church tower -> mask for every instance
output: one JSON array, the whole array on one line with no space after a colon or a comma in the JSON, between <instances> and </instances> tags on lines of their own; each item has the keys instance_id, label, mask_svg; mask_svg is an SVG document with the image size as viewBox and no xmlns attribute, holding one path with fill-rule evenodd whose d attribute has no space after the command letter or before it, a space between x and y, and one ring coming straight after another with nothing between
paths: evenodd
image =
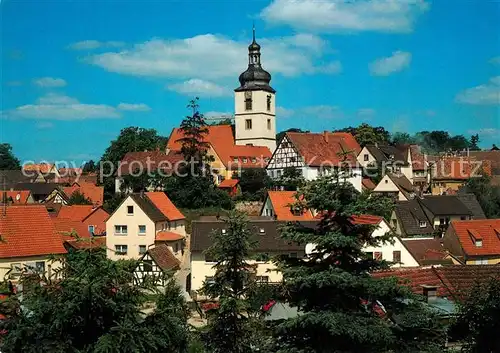
<instances>
[{"instance_id":1,"label":"church tower","mask_svg":"<svg viewBox=\"0 0 500 353\"><path fill-rule=\"evenodd\" d=\"M273 153L276 147L275 91L270 85L271 75L261 67L261 60L260 45L256 43L255 34L255 28L253 28L253 40L248 49L248 68L239 77L240 87L235 89L235 139L237 145L267 146Z\"/></svg>"}]
</instances>

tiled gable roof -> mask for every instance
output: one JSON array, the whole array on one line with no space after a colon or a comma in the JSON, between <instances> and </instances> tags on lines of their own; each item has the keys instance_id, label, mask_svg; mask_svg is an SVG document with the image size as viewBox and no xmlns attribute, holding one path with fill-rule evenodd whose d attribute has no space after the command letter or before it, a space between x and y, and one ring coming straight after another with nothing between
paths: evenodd
<instances>
[{"instance_id":1,"label":"tiled gable roof","mask_svg":"<svg viewBox=\"0 0 500 353\"><path fill-rule=\"evenodd\" d=\"M146 151L142 152L128 152L123 158L119 165L118 175L122 175L123 176L128 175L135 170L142 167L142 170L152 172L157 170L160 168L164 173L168 173L175 169L176 165L183 160L183 155L175 151L171 151L167 154L161 151Z\"/></svg>"},{"instance_id":2,"label":"tiled gable roof","mask_svg":"<svg viewBox=\"0 0 500 353\"><path fill-rule=\"evenodd\" d=\"M163 244L158 245L153 248L150 248L147 252L157 265L164 271L174 270L180 268L180 262L174 255L170 250L167 245Z\"/></svg>"},{"instance_id":3,"label":"tiled gable roof","mask_svg":"<svg viewBox=\"0 0 500 353\"><path fill-rule=\"evenodd\" d=\"M444 263L448 263L452 260L445 260L448 255L447 251L443 247L441 241L438 239L430 238L432 239L422 239L416 238L414 239L406 239L402 240L405 246L420 265L433 264L440 262Z\"/></svg>"},{"instance_id":4,"label":"tiled gable roof","mask_svg":"<svg viewBox=\"0 0 500 353\"><path fill-rule=\"evenodd\" d=\"M472 211L455 195L427 195L422 199L418 199L419 202L431 212L434 216L439 215L472 215Z\"/></svg>"},{"instance_id":5,"label":"tiled gable roof","mask_svg":"<svg viewBox=\"0 0 500 353\"><path fill-rule=\"evenodd\" d=\"M303 159L305 164L309 166L337 166L341 161L339 154L353 151L347 155L347 163L352 166L357 165L357 156L361 149L359 145L351 133L338 132L334 133L330 132L318 133L305 133L287 132L286 135Z\"/></svg>"},{"instance_id":6,"label":"tiled gable roof","mask_svg":"<svg viewBox=\"0 0 500 353\"><path fill-rule=\"evenodd\" d=\"M296 192L294 191L268 191L268 197L273 207L275 215L277 220L282 221L314 220L315 219L313 215L310 210L303 210L302 214L298 215L294 215L291 209L291 205L297 202L297 199L295 198Z\"/></svg>"},{"instance_id":7,"label":"tiled gable roof","mask_svg":"<svg viewBox=\"0 0 500 353\"><path fill-rule=\"evenodd\" d=\"M392 174L387 174L387 175L393 182L400 191L404 194L407 199L409 199L413 198L414 188L412 184L405 175L401 174L400 175Z\"/></svg>"},{"instance_id":8,"label":"tiled gable roof","mask_svg":"<svg viewBox=\"0 0 500 353\"><path fill-rule=\"evenodd\" d=\"M451 226L459 241L463 250L468 256L486 255L500 255L500 219L484 219L480 220L451 221ZM475 240L481 240L481 246L479 247L475 245Z\"/></svg>"},{"instance_id":9,"label":"tiled gable roof","mask_svg":"<svg viewBox=\"0 0 500 353\"><path fill-rule=\"evenodd\" d=\"M180 234L173 232L164 230L157 233L156 232L155 241L176 241L184 239L184 238L185 237Z\"/></svg>"},{"instance_id":10,"label":"tiled gable roof","mask_svg":"<svg viewBox=\"0 0 500 353\"><path fill-rule=\"evenodd\" d=\"M91 200L94 205L99 205L99 206L103 204L104 192L104 187L95 185L90 183L82 182L69 187L63 187L63 191L69 198L74 192L78 191L82 194L87 198Z\"/></svg>"},{"instance_id":11,"label":"tiled gable roof","mask_svg":"<svg viewBox=\"0 0 500 353\"><path fill-rule=\"evenodd\" d=\"M225 179L217 186L220 188L232 188L238 185L239 181L238 179Z\"/></svg>"},{"instance_id":12,"label":"tiled gable roof","mask_svg":"<svg viewBox=\"0 0 500 353\"><path fill-rule=\"evenodd\" d=\"M6 191L7 202L8 201L12 200L13 204L18 204L18 205L22 204L26 204L31 193L29 190L20 190L16 191L16 190L12 191L8 190L10 191ZM1 193L0 196L0 204L3 199L3 193Z\"/></svg>"},{"instance_id":13,"label":"tiled gable roof","mask_svg":"<svg viewBox=\"0 0 500 353\"><path fill-rule=\"evenodd\" d=\"M491 175L491 162L487 160L481 161L463 157L458 158L454 157L440 159L434 162L432 171L434 180L466 180L472 177L479 175L481 167L487 175ZM477 170L478 163L482 166Z\"/></svg>"},{"instance_id":14,"label":"tiled gable roof","mask_svg":"<svg viewBox=\"0 0 500 353\"><path fill-rule=\"evenodd\" d=\"M60 190L60 188L58 184L54 183L30 182L26 182L28 183L20 183L16 184L16 188L22 190L29 190L34 197L43 197L48 195L54 191L55 189Z\"/></svg>"},{"instance_id":15,"label":"tiled gable roof","mask_svg":"<svg viewBox=\"0 0 500 353\"><path fill-rule=\"evenodd\" d=\"M169 221L180 220L185 219L185 216L181 213L164 192L146 192L145 194L156 207L158 209L165 215Z\"/></svg>"},{"instance_id":16,"label":"tiled gable roof","mask_svg":"<svg viewBox=\"0 0 500 353\"><path fill-rule=\"evenodd\" d=\"M416 145L410 145L410 154L412 162L412 167L414 171L422 171L427 169L428 167L427 163L423 154L421 153L420 146Z\"/></svg>"},{"instance_id":17,"label":"tiled gable roof","mask_svg":"<svg viewBox=\"0 0 500 353\"><path fill-rule=\"evenodd\" d=\"M65 218L61 218L53 217L52 220L54 224L55 229L61 236L65 240L74 240L73 231L80 238L89 238L90 234L87 227L83 223L79 221Z\"/></svg>"},{"instance_id":18,"label":"tiled gable roof","mask_svg":"<svg viewBox=\"0 0 500 353\"><path fill-rule=\"evenodd\" d=\"M474 219L482 219L486 218L484 212L475 195L471 193L461 192L460 190L460 192L456 194L456 196L471 212Z\"/></svg>"},{"instance_id":19,"label":"tiled gable roof","mask_svg":"<svg viewBox=\"0 0 500 353\"><path fill-rule=\"evenodd\" d=\"M70 206L62 206L59 211L58 218L62 218L69 219L81 222L85 219L91 214L97 210L93 205L72 205Z\"/></svg>"},{"instance_id":20,"label":"tiled gable roof","mask_svg":"<svg viewBox=\"0 0 500 353\"><path fill-rule=\"evenodd\" d=\"M0 234L3 240L0 244L0 258L23 257L54 254L64 254L66 251L63 244L61 235L57 233L53 223L44 205L25 205L21 206L10 206L5 209L6 214L0 213Z\"/></svg>"},{"instance_id":21,"label":"tiled gable roof","mask_svg":"<svg viewBox=\"0 0 500 353\"><path fill-rule=\"evenodd\" d=\"M377 146L373 145L367 145L365 146L372 155L375 158L377 162L384 162L393 160L401 163L407 164L407 158L408 148L405 146L401 146L397 147L388 145L381 145Z\"/></svg>"},{"instance_id":22,"label":"tiled gable roof","mask_svg":"<svg viewBox=\"0 0 500 353\"><path fill-rule=\"evenodd\" d=\"M209 143L221 160L226 168L239 163L243 168L264 168L267 163L267 159L271 157L272 154L269 148L261 146L254 146L236 145L233 132L232 125L216 125L207 127L208 131L204 138L204 142ZM180 128L174 128L169 138L167 148L174 151L180 151L182 146L179 140L183 138L184 134ZM245 158L248 162L243 162ZM239 161L237 163L235 159Z\"/></svg>"},{"instance_id":23,"label":"tiled gable roof","mask_svg":"<svg viewBox=\"0 0 500 353\"><path fill-rule=\"evenodd\" d=\"M486 160L490 162L493 176L494 175L500 175L500 151L469 151L469 156L477 160Z\"/></svg>"},{"instance_id":24,"label":"tiled gable roof","mask_svg":"<svg viewBox=\"0 0 500 353\"><path fill-rule=\"evenodd\" d=\"M55 165L50 163L41 163L39 164L27 164L23 165L23 170L26 171L31 171L29 172L35 171L44 174L51 172L55 169Z\"/></svg>"},{"instance_id":25,"label":"tiled gable roof","mask_svg":"<svg viewBox=\"0 0 500 353\"><path fill-rule=\"evenodd\" d=\"M406 201L400 201L396 203L395 213L405 235L411 236L412 235L429 235L434 233L434 229L430 221L427 217L420 204L417 199L413 199ZM420 222L425 222L425 226L420 228Z\"/></svg>"},{"instance_id":26,"label":"tiled gable roof","mask_svg":"<svg viewBox=\"0 0 500 353\"><path fill-rule=\"evenodd\" d=\"M166 216L152 203L150 199L143 194L139 193L133 193L128 196L132 199L153 222L167 221L168 220Z\"/></svg>"}]
</instances>

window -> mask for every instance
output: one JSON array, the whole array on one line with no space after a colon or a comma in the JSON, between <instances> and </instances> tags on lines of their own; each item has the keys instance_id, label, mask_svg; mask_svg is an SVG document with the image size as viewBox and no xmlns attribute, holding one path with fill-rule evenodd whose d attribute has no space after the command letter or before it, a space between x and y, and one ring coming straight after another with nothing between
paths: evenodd
<instances>
[{"instance_id":1,"label":"window","mask_svg":"<svg viewBox=\"0 0 500 353\"><path fill-rule=\"evenodd\" d=\"M460 219L462 220L466 220L466 216L461 216Z\"/></svg>"},{"instance_id":2,"label":"window","mask_svg":"<svg viewBox=\"0 0 500 353\"><path fill-rule=\"evenodd\" d=\"M206 276L205 278L205 282L208 284L212 284L215 283L214 278L213 276Z\"/></svg>"},{"instance_id":3,"label":"window","mask_svg":"<svg viewBox=\"0 0 500 353\"><path fill-rule=\"evenodd\" d=\"M142 255L146 253L146 245L139 245L139 254Z\"/></svg>"},{"instance_id":4,"label":"window","mask_svg":"<svg viewBox=\"0 0 500 353\"><path fill-rule=\"evenodd\" d=\"M251 130L252 128L252 120L250 119L246 119L245 122L245 129L247 130Z\"/></svg>"},{"instance_id":5,"label":"window","mask_svg":"<svg viewBox=\"0 0 500 353\"><path fill-rule=\"evenodd\" d=\"M290 157L289 160L291 163L295 162L296 160L296 158L294 157Z\"/></svg>"},{"instance_id":6,"label":"window","mask_svg":"<svg viewBox=\"0 0 500 353\"><path fill-rule=\"evenodd\" d=\"M143 263L143 268L144 272L152 272L152 260L144 260Z\"/></svg>"},{"instance_id":7,"label":"window","mask_svg":"<svg viewBox=\"0 0 500 353\"><path fill-rule=\"evenodd\" d=\"M128 231L127 226L125 225L115 225L115 234L120 235L127 235Z\"/></svg>"},{"instance_id":8,"label":"window","mask_svg":"<svg viewBox=\"0 0 500 353\"><path fill-rule=\"evenodd\" d=\"M247 143L246 146L253 146L253 143Z\"/></svg>"},{"instance_id":9,"label":"window","mask_svg":"<svg viewBox=\"0 0 500 353\"><path fill-rule=\"evenodd\" d=\"M383 259L382 252L375 252L374 255L374 259L378 261L381 261Z\"/></svg>"},{"instance_id":10,"label":"window","mask_svg":"<svg viewBox=\"0 0 500 353\"><path fill-rule=\"evenodd\" d=\"M291 213L295 216L301 216L303 212L302 213L302 208L300 207L291 207Z\"/></svg>"},{"instance_id":11,"label":"window","mask_svg":"<svg viewBox=\"0 0 500 353\"><path fill-rule=\"evenodd\" d=\"M419 227L421 228L425 228L426 226L426 222L424 221L419 221Z\"/></svg>"},{"instance_id":12,"label":"window","mask_svg":"<svg viewBox=\"0 0 500 353\"><path fill-rule=\"evenodd\" d=\"M43 261L38 261L40 262L36 262L35 265L36 271L39 273L45 273L45 262Z\"/></svg>"},{"instance_id":13,"label":"window","mask_svg":"<svg viewBox=\"0 0 500 353\"><path fill-rule=\"evenodd\" d=\"M144 235L146 232L146 225L140 225L138 226L139 230L138 228L138 232L140 235Z\"/></svg>"},{"instance_id":14,"label":"window","mask_svg":"<svg viewBox=\"0 0 500 353\"><path fill-rule=\"evenodd\" d=\"M233 157L233 161L234 163L238 163L238 158L237 157Z\"/></svg>"},{"instance_id":15,"label":"window","mask_svg":"<svg viewBox=\"0 0 500 353\"><path fill-rule=\"evenodd\" d=\"M222 234L226 234L227 230L226 229L222 229L221 232Z\"/></svg>"},{"instance_id":16,"label":"window","mask_svg":"<svg viewBox=\"0 0 500 353\"><path fill-rule=\"evenodd\" d=\"M94 230L94 225L89 225L88 228L89 233L92 235L94 234L95 228Z\"/></svg>"},{"instance_id":17,"label":"window","mask_svg":"<svg viewBox=\"0 0 500 353\"><path fill-rule=\"evenodd\" d=\"M245 110L249 111L252 110L252 98L246 98L245 101Z\"/></svg>"},{"instance_id":18,"label":"window","mask_svg":"<svg viewBox=\"0 0 500 353\"><path fill-rule=\"evenodd\" d=\"M367 252L365 253L368 259L373 259L373 252Z\"/></svg>"},{"instance_id":19,"label":"window","mask_svg":"<svg viewBox=\"0 0 500 353\"><path fill-rule=\"evenodd\" d=\"M271 109L271 97L272 99L271 95L268 95L267 98L267 111L270 111Z\"/></svg>"},{"instance_id":20,"label":"window","mask_svg":"<svg viewBox=\"0 0 500 353\"><path fill-rule=\"evenodd\" d=\"M393 251L393 262L398 263L402 262L401 261L401 251Z\"/></svg>"},{"instance_id":21,"label":"window","mask_svg":"<svg viewBox=\"0 0 500 353\"><path fill-rule=\"evenodd\" d=\"M483 243L482 245L482 240L480 239L476 240L475 241L475 246L478 247L482 247Z\"/></svg>"},{"instance_id":22,"label":"window","mask_svg":"<svg viewBox=\"0 0 500 353\"><path fill-rule=\"evenodd\" d=\"M128 250L128 246L126 245L115 245L115 251L116 255L126 255Z\"/></svg>"},{"instance_id":23,"label":"window","mask_svg":"<svg viewBox=\"0 0 500 353\"><path fill-rule=\"evenodd\" d=\"M488 260L486 259L477 259L479 260L475 260L475 264L480 265L484 265L488 264Z\"/></svg>"},{"instance_id":24,"label":"window","mask_svg":"<svg viewBox=\"0 0 500 353\"><path fill-rule=\"evenodd\" d=\"M254 157L252 157L251 161L252 159L252 163L255 163L253 164L257 163L257 159Z\"/></svg>"},{"instance_id":25,"label":"window","mask_svg":"<svg viewBox=\"0 0 500 353\"><path fill-rule=\"evenodd\" d=\"M385 181L386 185L388 182L387 178Z\"/></svg>"},{"instance_id":26,"label":"window","mask_svg":"<svg viewBox=\"0 0 500 353\"><path fill-rule=\"evenodd\" d=\"M368 154L365 154L363 155L364 161L369 161L369 155Z\"/></svg>"},{"instance_id":27,"label":"window","mask_svg":"<svg viewBox=\"0 0 500 353\"><path fill-rule=\"evenodd\" d=\"M269 281L269 276L256 276L256 282L259 283L268 283Z\"/></svg>"},{"instance_id":28,"label":"window","mask_svg":"<svg viewBox=\"0 0 500 353\"><path fill-rule=\"evenodd\" d=\"M280 176L281 178L282 172L282 170L278 170L276 171L278 179Z\"/></svg>"},{"instance_id":29,"label":"window","mask_svg":"<svg viewBox=\"0 0 500 353\"><path fill-rule=\"evenodd\" d=\"M243 163L247 163L248 161L248 160L245 156L243 159Z\"/></svg>"},{"instance_id":30,"label":"window","mask_svg":"<svg viewBox=\"0 0 500 353\"><path fill-rule=\"evenodd\" d=\"M260 228L259 230L259 234L263 235L264 233L265 235L265 229L264 228Z\"/></svg>"},{"instance_id":31,"label":"window","mask_svg":"<svg viewBox=\"0 0 500 353\"><path fill-rule=\"evenodd\" d=\"M270 130L271 130L272 126L271 123L271 119L267 119L267 129Z\"/></svg>"},{"instance_id":32,"label":"window","mask_svg":"<svg viewBox=\"0 0 500 353\"><path fill-rule=\"evenodd\" d=\"M134 211L133 208L134 210L133 206L127 206L127 213L128 215L132 215Z\"/></svg>"}]
</instances>

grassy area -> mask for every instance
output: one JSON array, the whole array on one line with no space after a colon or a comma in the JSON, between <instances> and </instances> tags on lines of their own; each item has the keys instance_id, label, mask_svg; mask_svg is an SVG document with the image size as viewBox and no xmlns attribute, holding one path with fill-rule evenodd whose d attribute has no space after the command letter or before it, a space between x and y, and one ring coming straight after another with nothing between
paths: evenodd
<instances>
[{"instance_id":1,"label":"grassy area","mask_svg":"<svg viewBox=\"0 0 500 353\"><path fill-rule=\"evenodd\" d=\"M221 208L213 207L208 208L196 209L187 209L183 208L179 210L186 216L186 231L191 234L191 221L198 219L202 216L215 216L219 215L222 216L226 216L229 211Z\"/></svg>"}]
</instances>

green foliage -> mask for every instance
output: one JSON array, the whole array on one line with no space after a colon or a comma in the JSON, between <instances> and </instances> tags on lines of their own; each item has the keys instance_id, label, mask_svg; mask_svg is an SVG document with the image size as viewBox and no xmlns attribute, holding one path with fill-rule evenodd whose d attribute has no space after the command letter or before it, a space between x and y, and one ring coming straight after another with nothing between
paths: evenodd
<instances>
[{"instance_id":1,"label":"green foliage","mask_svg":"<svg viewBox=\"0 0 500 353\"><path fill-rule=\"evenodd\" d=\"M306 181L302 174L302 170L298 168L292 167L288 167L283 170L283 173L280 178L274 181L274 186L280 189L287 191L297 191L301 187L305 185Z\"/></svg>"},{"instance_id":2,"label":"green foliage","mask_svg":"<svg viewBox=\"0 0 500 353\"><path fill-rule=\"evenodd\" d=\"M239 174L233 174L233 179L239 179L239 186L241 190L241 194L238 198L242 200L249 201L263 201L265 197L267 190L271 184L271 180L267 173L265 169L257 168L253 169L246 169L242 170Z\"/></svg>"},{"instance_id":3,"label":"green foliage","mask_svg":"<svg viewBox=\"0 0 500 353\"><path fill-rule=\"evenodd\" d=\"M405 132L397 132L392 135L392 144L394 145L398 145L415 144L416 142L415 138L409 134Z\"/></svg>"},{"instance_id":4,"label":"green foliage","mask_svg":"<svg viewBox=\"0 0 500 353\"><path fill-rule=\"evenodd\" d=\"M12 151L12 147L10 144L6 143L0 143L0 170L20 170L21 168L20 161L14 155Z\"/></svg>"},{"instance_id":5,"label":"green foliage","mask_svg":"<svg viewBox=\"0 0 500 353\"><path fill-rule=\"evenodd\" d=\"M480 142L479 135L477 134L470 136L469 147L469 149L472 150L480 150L478 143Z\"/></svg>"},{"instance_id":6,"label":"green foliage","mask_svg":"<svg viewBox=\"0 0 500 353\"><path fill-rule=\"evenodd\" d=\"M465 327L465 343L462 351L469 353L489 353L500 352L500 339L498 334L500 331L500 282L496 279L492 279L489 283L482 285L477 284L470 290L470 294L461 306L458 322Z\"/></svg>"},{"instance_id":7,"label":"green foliage","mask_svg":"<svg viewBox=\"0 0 500 353\"><path fill-rule=\"evenodd\" d=\"M66 259L66 265L61 272L63 280L49 283L43 286L33 280L29 291L24 291L21 311L13 318L7 321L2 328L8 330L1 343L1 352L75 352L131 352L186 352L188 335L184 303L173 283L169 283L165 294L159 296L157 307L151 314L146 315L141 311L146 299L145 290L155 290L151 285L138 286L133 284L133 271L137 262L112 261L106 258L106 251L70 251Z\"/></svg>"},{"instance_id":8,"label":"green foliage","mask_svg":"<svg viewBox=\"0 0 500 353\"><path fill-rule=\"evenodd\" d=\"M97 167L96 163L92 160L90 160L85 163L82 169L82 172L85 173L89 173L96 172L98 168Z\"/></svg>"},{"instance_id":9,"label":"green foliage","mask_svg":"<svg viewBox=\"0 0 500 353\"><path fill-rule=\"evenodd\" d=\"M278 266L283 274L283 297L290 305L299 309L302 314L278 324L275 334L279 352L419 352L441 352L444 336L434 315L412 296L408 288L399 285L395 279L383 279L372 277L368 272L389 267L387 262L368 258L362 250L364 246L375 246L392 240L393 234L387 234L379 238L372 238L373 225L354 225L351 220L353 214L374 213L383 214L384 210L376 210L380 205L370 202L370 198L360 195L344 177L333 175L310 182L301 191L308 209L324 210L319 224L314 230L295 223L288 224L282 228L282 238L302 244L315 244L315 251L304 258L279 257ZM387 312L382 312L379 302Z\"/></svg>"},{"instance_id":10,"label":"green foliage","mask_svg":"<svg viewBox=\"0 0 500 353\"><path fill-rule=\"evenodd\" d=\"M487 218L500 218L500 186L491 184L491 177L484 173L482 173L480 177L475 177L468 179L465 185L465 191L471 192L475 195L485 214Z\"/></svg>"},{"instance_id":11,"label":"green foliage","mask_svg":"<svg viewBox=\"0 0 500 353\"><path fill-rule=\"evenodd\" d=\"M376 127L373 127L366 123L362 123L357 127L349 127L338 130L335 130L335 132L349 132L354 136L361 147L372 144L372 145L376 143L381 144L389 144L390 134L385 128L380 126Z\"/></svg>"},{"instance_id":12,"label":"green foliage","mask_svg":"<svg viewBox=\"0 0 500 353\"><path fill-rule=\"evenodd\" d=\"M357 214L365 213L366 214L380 216L389 222L391 218L392 213L395 207L394 201L392 197L378 193L374 193L369 190L364 190L358 197L356 202L354 206L354 212Z\"/></svg>"},{"instance_id":13,"label":"green foliage","mask_svg":"<svg viewBox=\"0 0 500 353\"><path fill-rule=\"evenodd\" d=\"M211 125L232 125L233 123L232 119L230 118L226 118L224 119L215 121L210 124Z\"/></svg>"},{"instance_id":14,"label":"green foliage","mask_svg":"<svg viewBox=\"0 0 500 353\"><path fill-rule=\"evenodd\" d=\"M92 201L83 194L78 190L75 190L71 195L68 200L68 205L92 205Z\"/></svg>"},{"instance_id":15,"label":"green foliage","mask_svg":"<svg viewBox=\"0 0 500 353\"><path fill-rule=\"evenodd\" d=\"M289 128L289 129L282 131L276 134L276 142L279 143L283 137L284 137L287 132L298 132L300 133L307 132L299 128Z\"/></svg>"},{"instance_id":16,"label":"green foliage","mask_svg":"<svg viewBox=\"0 0 500 353\"><path fill-rule=\"evenodd\" d=\"M121 193L113 193L112 196L104 201L103 207L109 214L113 213L116 209L123 201L125 197L125 195Z\"/></svg>"},{"instance_id":17,"label":"green foliage","mask_svg":"<svg viewBox=\"0 0 500 353\"><path fill-rule=\"evenodd\" d=\"M183 133L183 137L177 141L181 143L181 151L186 161L201 163L206 161L209 144L205 140L205 138L209 132L208 128L203 115L199 111L198 96L195 99L190 101L187 107L192 110L192 115L187 117L181 122L180 129Z\"/></svg>"},{"instance_id":18,"label":"green foliage","mask_svg":"<svg viewBox=\"0 0 500 353\"><path fill-rule=\"evenodd\" d=\"M218 298L219 307L209 314L207 331L203 335L203 339L209 352L218 353L244 353L252 351L257 341L255 329L258 325L257 319L254 314L254 308L248 299L253 296L256 285L255 278L250 265L247 261L250 257L254 243L252 239L252 234L248 227L248 222L244 214L235 211L230 213L225 225L226 233L215 232L211 235L213 242L207 252L215 261L215 272L213 284L205 282L202 291L205 295L214 300Z\"/></svg>"}]
</instances>

